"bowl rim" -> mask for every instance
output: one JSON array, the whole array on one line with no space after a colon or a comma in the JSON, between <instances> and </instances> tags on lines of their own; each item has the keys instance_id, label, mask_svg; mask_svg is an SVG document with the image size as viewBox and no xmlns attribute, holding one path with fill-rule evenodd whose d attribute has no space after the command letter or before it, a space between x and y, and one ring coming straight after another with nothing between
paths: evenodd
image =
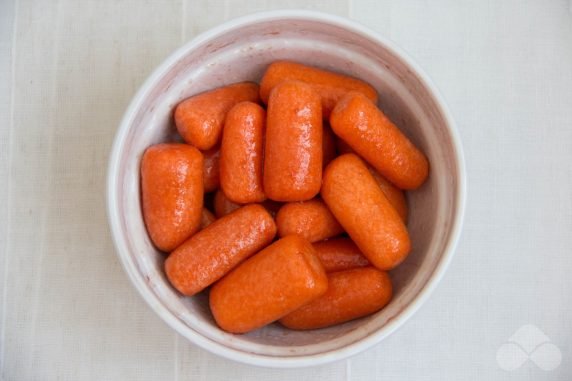
<instances>
[{"instance_id":1,"label":"bowl rim","mask_svg":"<svg viewBox=\"0 0 572 381\"><path fill-rule=\"evenodd\" d=\"M294 368L321 365L353 356L373 346L394 332L408 320L426 301L439 283L451 261L460 237L464 218L467 188L465 163L461 140L452 115L437 87L423 70L405 51L390 40L358 22L343 17L321 12L296 9L257 12L229 20L202 33L184 44L167 57L152 73L141 86L131 101L121 120L109 155L106 192L107 200L107 215L112 237L116 252L125 271L138 292L152 309L175 331L200 347L225 358L251 365L280 368ZM130 258L125 238L118 234L120 230L118 198L115 192L117 188L120 157L123 145L140 104L167 70L188 52L200 44L230 30L257 22L278 19L292 19L323 22L346 29L379 43L401 60L411 69L421 82L427 88L442 116L451 139L453 151L456 161L457 183L455 211L448 241L435 269L429 276L426 284L401 313L381 328L362 339L335 350L315 354L290 357L284 356L270 356L245 352L227 347L200 334L172 315L155 294L149 292L148 286L137 270L137 266Z\"/></svg>"}]
</instances>

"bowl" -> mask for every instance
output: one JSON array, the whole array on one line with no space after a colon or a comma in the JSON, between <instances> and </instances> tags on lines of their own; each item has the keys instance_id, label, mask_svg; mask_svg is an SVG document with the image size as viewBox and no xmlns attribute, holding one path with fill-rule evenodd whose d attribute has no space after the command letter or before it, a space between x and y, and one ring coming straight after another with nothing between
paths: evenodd
<instances>
[{"instance_id":1,"label":"bowl","mask_svg":"<svg viewBox=\"0 0 572 381\"><path fill-rule=\"evenodd\" d=\"M462 224L465 199L465 170L460 140L452 118L436 88L418 66L400 49L387 39L350 20L325 14L307 11L278 11L254 14L227 22L198 36L173 53L152 73L132 100L120 124L110 156L107 188L108 218L117 253L132 283L152 309L172 328L191 342L221 356L244 363L273 367L298 367L322 364L351 356L377 343L400 327L425 301L442 276L454 252ZM431 166L430 177L420 189L408 193L410 212L408 227L413 245L412 251L404 263L390 273L395 287L393 300L381 311L373 315L329 328L309 331L291 331L276 323L244 335L229 334L218 328L208 308L208 296L183 297L171 287L163 271L164 255L155 249L146 232L140 205L140 160L145 149L153 144L172 140L175 132L171 113L178 102L194 94L231 83L249 80L258 81L269 62L287 59L355 76L372 84L380 95L379 106L428 157Z\"/></svg>"}]
</instances>

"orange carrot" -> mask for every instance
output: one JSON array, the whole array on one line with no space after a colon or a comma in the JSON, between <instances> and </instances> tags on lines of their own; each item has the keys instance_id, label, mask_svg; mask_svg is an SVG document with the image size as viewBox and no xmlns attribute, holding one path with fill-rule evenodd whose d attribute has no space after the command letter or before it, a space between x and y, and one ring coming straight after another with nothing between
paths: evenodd
<instances>
[{"instance_id":1,"label":"orange carrot","mask_svg":"<svg viewBox=\"0 0 572 381\"><path fill-rule=\"evenodd\" d=\"M185 141L201 150L207 150L212 148L219 143L226 114L235 104L244 101L258 102L259 98L259 89L257 84L248 82L234 84L219 88L193 96L184 100L176 106L174 114L175 124L179 133Z\"/></svg>"},{"instance_id":2,"label":"orange carrot","mask_svg":"<svg viewBox=\"0 0 572 381\"><path fill-rule=\"evenodd\" d=\"M299 330L304 330L322 328L345 322L371 314L380 310L391 301L392 293L392 283L386 272L380 271L372 267L366 267L328 274L328 289L325 294L306 305L280 319L280 323L289 328Z\"/></svg>"},{"instance_id":3,"label":"orange carrot","mask_svg":"<svg viewBox=\"0 0 572 381\"><path fill-rule=\"evenodd\" d=\"M301 82L285 82L275 87L270 96L268 109L263 183L266 196L276 201L301 201L311 199L319 192L322 174L322 124L320 99L311 87Z\"/></svg>"},{"instance_id":4,"label":"orange carrot","mask_svg":"<svg viewBox=\"0 0 572 381\"><path fill-rule=\"evenodd\" d=\"M334 133L342 139L364 159L391 182L401 189L414 189L420 186L428 176L429 166L425 156L366 96L357 92L350 92L340 100L331 114L330 121Z\"/></svg>"},{"instance_id":5,"label":"orange carrot","mask_svg":"<svg viewBox=\"0 0 572 381\"><path fill-rule=\"evenodd\" d=\"M267 245L272 241L276 233L276 227L272 218L262 206L253 204L243 207L217 220L193 236L171 253L165 262L165 270L170 283L182 294L190 296L199 292L223 276L241 262Z\"/></svg>"},{"instance_id":6,"label":"orange carrot","mask_svg":"<svg viewBox=\"0 0 572 381\"><path fill-rule=\"evenodd\" d=\"M345 154L337 158L329 164L325 171L321 195L330 210L355 243L372 264L381 270L388 270L393 268L403 261L411 249L411 244L407 230L398 213L385 196L362 160L354 154Z\"/></svg>"},{"instance_id":7,"label":"orange carrot","mask_svg":"<svg viewBox=\"0 0 572 381\"><path fill-rule=\"evenodd\" d=\"M322 266L319 261L311 244L299 236L288 236L277 241L246 261L222 279L211 288L210 297L210 307L217 324L224 330L235 333L244 333L259 328L276 320L308 303L324 294L328 288L326 275Z\"/></svg>"},{"instance_id":8,"label":"orange carrot","mask_svg":"<svg viewBox=\"0 0 572 381\"><path fill-rule=\"evenodd\" d=\"M339 99L349 91L358 91L362 93L374 102L377 102L377 93L375 89L364 81L345 75L289 61L278 61L269 65L262 79L260 86L260 94L263 101L267 104L272 89L283 82L290 80L297 80L307 83L312 86L319 95L322 103L323 116L327 118Z\"/></svg>"},{"instance_id":9,"label":"orange carrot","mask_svg":"<svg viewBox=\"0 0 572 381\"><path fill-rule=\"evenodd\" d=\"M148 233L155 246L163 251L170 251L178 246L199 229L203 202L203 155L191 145L173 143L171 144L159 144L149 147L144 153L141 164L141 181L143 214Z\"/></svg>"},{"instance_id":10,"label":"orange carrot","mask_svg":"<svg viewBox=\"0 0 572 381\"><path fill-rule=\"evenodd\" d=\"M343 229L323 201L319 199L313 199L308 201L288 203L281 207L276 216L276 222L278 230L278 236L283 237L289 235L296 234L306 239L311 242L315 242L338 235L343 233Z\"/></svg>"},{"instance_id":11,"label":"orange carrot","mask_svg":"<svg viewBox=\"0 0 572 381\"><path fill-rule=\"evenodd\" d=\"M262 202L265 198L262 181L263 161L263 142L265 130L266 114L260 105L250 102L242 102L237 104L228 112L223 132L220 167L221 171L221 187L227 197L232 201L238 203Z\"/></svg>"},{"instance_id":12,"label":"orange carrot","mask_svg":"<svg viewBox=\"0 0 572 381\"><path fill-rule=\"evenodd\" d=\"M403 191L392 184L376 170L368 164L368 168L380 187L384 194L398 213L404 222L407 224L408 216L408 207L405 195ZM356 154L356 152L345 142L341 139L337 137L336 142L337 149L340 154L352 153Z\"/></svg>"}]
</instances>

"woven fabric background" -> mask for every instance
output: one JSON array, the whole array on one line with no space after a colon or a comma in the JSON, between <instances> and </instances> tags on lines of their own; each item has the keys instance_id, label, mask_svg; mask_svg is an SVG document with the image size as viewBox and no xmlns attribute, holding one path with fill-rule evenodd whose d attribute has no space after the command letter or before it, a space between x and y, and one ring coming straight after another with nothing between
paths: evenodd
<instances>
[{"instance_id":1,"label":"woven fabric background","mask_svg":"<svg viewBox=\"0 0 572 381\"><path fill-rule=\"evenodd\" d=\"M375 380L413 379L436 380L572 380L572 4L565 0L454 1L346 0L329 1L287 0L77 1L1 0L0 5L0 375L5 381L28 380ZM283 8L312 8L355 19L397 42L427 71L442 92L458 124L464 146L468 175L468 205L462 238L451 267L431 298L407 324L379 345L351 359L322 367L293 370L262 369L238 364L210 354L181 339L150 310L130 284L115 255L106 220L104 189L108 153L123 111L141 83L168 54L195 35L230 18L255 11ZM499 359L499 349L522 326L541 330L560 354L560 362L552 350L553 370L543 370L540 351L514 370L505 370L509 360L518 362L519 350Z\"/></svg>"}]
</instances>

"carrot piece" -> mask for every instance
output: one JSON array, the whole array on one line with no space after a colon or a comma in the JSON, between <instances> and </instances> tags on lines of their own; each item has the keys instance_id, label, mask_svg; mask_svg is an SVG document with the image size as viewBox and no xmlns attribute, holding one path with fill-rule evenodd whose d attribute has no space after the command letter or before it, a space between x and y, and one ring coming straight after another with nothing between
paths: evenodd
<instances>
[{"instance_id":1,"label":"carrot piece","mask_svg":"<svg viewBox=\"0 0 572 381\"><path fill-rule=\"evenodd\" d=\"M188 296L194 295L219 279L241 262L267 245L272 241L276 233L276 227L274 221L268 212L262 206L253 204L243 207L217 220L193 236L171 253L165 262L165 270L170 283L181 293Z\"/></svg>"},{"instance_id":2,"label":"carrot piece","mask_svg":"<svg viewBox=\"0 0 572 381\"><path fill-rule=\"evenodd\" d=\"M396 210L406 225L408 220L408 207L406 198L403 190L400 189L391 183L376 170L368 164L369 170L385 195ZM356 152L345 142L341 139L337 137L336 142L337 151L341 154L352 153L356 154Z\"/></svg>"},{"instance_id":3,"label":"carrot piece","mask_svg":"<svg viewBox=\"0 0 572 381\"><path fill-rule=\"evenodd\" d=\"M146 227L150 237L157 248L167 252L173 250L199 229L203 202L203 155L195 148L185 144L171 143L173 144L159 144L149 147L144 153L141 164L141 186L143 215Z\"/></svg>"},{"instance_id":4,"label":"carrot piece","mask_svg":"<svg viewBox=\"0 0 572 381\"><path fill-rule=\"evenodd\" d=\"M268 109L263 182L266 195L271 199L277 201L301 201L311 199L319 192L322 174L322 123L320 99L311 87L301 82L285 82L274 88L270 96Z\"/></svg>"},{"instance_id":5,"label":"carrot piece","mask_svg":"<svg viewBox=\"0 0 572 381\"><path fill-rule=\"evenodd\" d=\"M228 112L225 123L221 147L220 172L222 190L231 201L238 203L246 203L261 202L266 198L263 189L262 179L263 163L263 142L265 130L266 116L265 110L257 104L250 102L242 102L237 104Z\"/></svg>"},{"instance_id":6,"label":"carrot piece","mask_svg":"<svg viewBox=\"0 0 572 381\"><path fill-rule=\"evenodd\" d=\"M226 331L236 333L244 333L261 327L272 322L310 302L324 294L328 288L326 275L322 266L319 261L311 244L302 238L294 235L280 239L243 263L213 286L210 292L210 307L217 324Z\"/></svg>"},{"instance_id":7,"label":"carrot piece","mask_svg":"<svg viewBox=\"0 0 572 381\"><path fill-rule=\"evenodd\" d=\"M304 330L322 328L345 322L375 313L388 304L392 296L392 286L391 281L387 273L371 267L367 267L328 274L328 291L321 297L280 319L280 323L291 329Z\"/></svg>"},{"instance_id":8,"label":"carrot piece","mask_svg":"<svg viewBox=\"0 0 572 381\"><path fill-rule=\"evenodd\" d=\"M207 150L212 148L219 143L226 114L235 104L244 101L259 102L259 89L257 84L250 82L242 82L233 84L195 95L182 101L176 106L174 114L175 124L179 133L184 141L196 147L201 150Z\"/></svg>"},{"instance_id":9,"label":"carrot piece","mask_svg":"<svg viewBox=\"0 0 572 381\"><path fill-rule=\"evenodd\" d=\"M392 183L402 189L414 189L418 187L426 180L429 170L429 165L426 157L366 96L357 92L351 92L344 96L338 103L332 113L330 119L331 126L335 134L341 138L363 158Z\"/></svg>"},{"instance_id":10,"label":"carrot piece","mask_svg":"<svg viewBox=\"0 0 572 381\"><path fill-rule=\"evenodd\" d=\"M411 248L411 244L408 232L398 213L385 196L362 160L354 154L345 154L337 158L329 164L325 171L321 195L330 210L362 252L374 266L381 270L388 270L395 267L405 259Z\"/></svg>"},{"instance_id":11,"label":"carrot piece","mask_svg":"<svg viewBox=\"0 0 572 381\"><path fill-rule=\"evenodd\" d=\"M288 203L281 207L276 216L276 222L278 230L278 235L282 237L293 234L297 234L311 242L315 242L339 235L343 232L343 228L335 218L323 201L319 199L313 199L308 201Z\"/></svg>"},{"instance_id":12,"label":"carrot piece","mask_svg":"<svg viewBox=\"0 0 572 381\"><path fill-rule=\"evenodd\" d=\"M377 102L377 92L372 86L361 80L345 75L297 63L289 61L278 61L269 65L261 81L260 88L260 94L263 102L267 103L272 89L281 83L290 80L297 80L307 83L312 86L319 95L321 100L324 119L328 117L336 104L343 95L350 91L358 91L362 93L375 103Z\"/></svg>"}]
</instances>

